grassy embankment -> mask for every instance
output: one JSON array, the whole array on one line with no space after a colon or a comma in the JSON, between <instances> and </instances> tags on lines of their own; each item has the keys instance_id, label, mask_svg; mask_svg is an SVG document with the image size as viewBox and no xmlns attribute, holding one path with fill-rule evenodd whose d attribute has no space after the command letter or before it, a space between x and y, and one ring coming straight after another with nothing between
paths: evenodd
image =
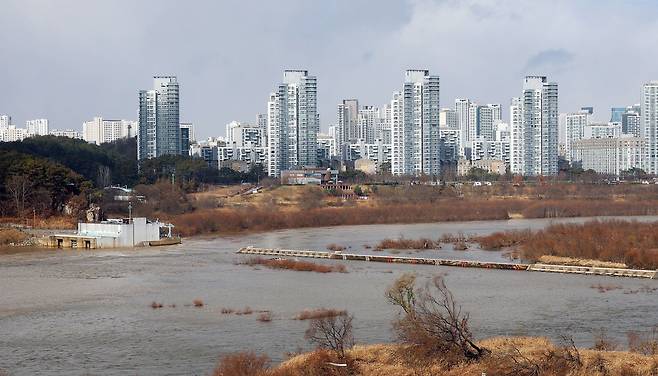
<instances>
[{"instance_id":1,"label":"grassy embankment","mask_svg":"<svg viewBox=\"0 0 658 376\"><path fill-rule=\"evenodd\" d=\"M491 354L478 361L464 362L448 366L440 359L424 363L418 362L412 366L404 360L404 346L392 344L357 346L347 352L348 359L352 359L351 368L358 370L356 374L364 376L411 376L422 375L445 376L478 375L552 375L559 376L625 375L629 376L652 375L658 374L658 357L627 351L607 351L587 349L572 349L572 354L576 354L580 359L570 359L562 354L562 349L547 339L534 337L519 337L507 338L499 337L482 341L478 344L491 350ZM249 375L258 376L348 375L347 371L342 371L341 368L326 366L326 360L331 360L331 354L316 351L311 353L295 356L272 370L258 371ZM214 376L225 376L216 372Z\"/></svg>"},{"instance_id":2,"label":"grassy embankment","mask_svg":"<svg viewBox=\"0 0 658 376\"><path fill-rule=\"evenodd\" d=\"M658 215L658 187L634 185L622 186L604 186L556 183L544 186L526 187L514 187L510 184L502 184L491 187L440 187L426 186L366 187L370 199L363 201L344 201L323 191L317 187L275 187L253 195L236 195L224 189L196 194L189 196L195 211L169 217L183 236L206 234L221 234L294 228L345 225L411 223L483 220L500 220L512 218L547 218L601 216Z\"/></svg>"}]
</instances>

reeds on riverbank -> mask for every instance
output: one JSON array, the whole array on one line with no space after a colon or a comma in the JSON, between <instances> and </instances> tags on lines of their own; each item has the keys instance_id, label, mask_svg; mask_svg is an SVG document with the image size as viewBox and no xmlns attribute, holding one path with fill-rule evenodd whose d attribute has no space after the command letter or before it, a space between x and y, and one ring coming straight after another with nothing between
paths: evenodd
<instances>
[{"instance_id":1,"label":"reeds on riverbank","mask_svg":"<svg viewBox=\"0 0 658 376\"><path fill-rule=\"evenodd\" d=\"M474 238L484 249L499 249L503 247L516 246L524 259L552 263L591 266L614 267L629 267L639 269L658 269L658 222L646 222L615 220L608 221L591 221L581 224L573 223L553 224L542 230L533 232L527 231L512 231L498 232L485 236Z\"/></svg>"},{"instance_id":2,"label":"reeds on riverbank","mask_svg":"<svg viewBox=\"0 0 658 376\"><path fill-rule=\"evenodd\" d=\"M318 309L306 309L297 314L293 319L300 320L306 320L327 318L341 316L348 314L346 310L320 308Z\"/></svg>"},{"instance_id":3,"label":"reeds on riverbank","mask_svg":"<svg viewBox=\"0 0 658 376\"><path fill-rule=\"evenodd\" d=\"M335 272L346 273L347 271L346 267L342 264L331 264L329 265L290 259L270 259L259 257L251 257L239 263L242 264L251 266L262 265L272 269L277 269L299 271L309 272L328 273Z\"/></svg>"},{"instance_id":4,"label":"reeds on riverbank","mask_svg":"<svg viewBox=\"0 0 658 376\"><path fill-rule=\"evenodd\" d=\"M434 222L508 219L511 212L526 218L543 218L630 215L651 215L658 214L658 200L624 201L614 201L601 199L581 200L572 199L552 200L506 199L462 199L450 198L428 203L390 203L367 206L328 207L305 209L275 209L252 206L240 208L225 208L201 210L176 216L171 219L180 233L185 236L214 233L233 233L247 231L266 231L278 229L348 225Z\"/></svg>"},{"instance_id":5,"label":"reeds on riverbank","mask_svg":"<svg viewBox=\"0 0 658 376\"><path fill-rule=\"evenodd\" d=\"M385 239L381 241L376 247L376 249L414 249L418 250L425 249L436 249L440 248L440 243L437 241L428 238L412 239L402 237L397 239Z\"/></svg>"}]
</instances>

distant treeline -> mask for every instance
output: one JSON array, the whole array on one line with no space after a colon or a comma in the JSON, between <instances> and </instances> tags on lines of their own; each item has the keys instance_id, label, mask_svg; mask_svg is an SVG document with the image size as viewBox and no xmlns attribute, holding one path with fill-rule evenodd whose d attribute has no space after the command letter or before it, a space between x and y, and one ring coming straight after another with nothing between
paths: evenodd
<instances>
[{"instance_id":1,"label":"distant treeline","mask_svg":"<svg viewBox=\"0 0 658 376\"><path fill-rule=\"evenodd\" d=\"M172 182L187 192L195 190L204 184L232 184L244 182L255 182L266 175L260 166L244 173L225 168L219 169L209 166L203 159L184 156L165 156L144 161L138 164L136 138L127 138L99 145L91 144L81 140L64 137L48 136L38 136L15 142L0 143L0 209L0 216L13 215L22 215L25 210L34 211L43 216L62 212L67 204L70 211L75 211L86 207L102 195L101 189L111 185L116 185L132 187L139 185L151 185L160 180Z\"/></svg>"}]
</instances>

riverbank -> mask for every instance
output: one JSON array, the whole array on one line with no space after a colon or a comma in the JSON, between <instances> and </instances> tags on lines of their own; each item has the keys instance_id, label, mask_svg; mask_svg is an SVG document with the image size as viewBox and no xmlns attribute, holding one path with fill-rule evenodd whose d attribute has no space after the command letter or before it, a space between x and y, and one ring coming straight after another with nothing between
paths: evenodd
<instances>
[{"instance_id":1,"label":"riverbank","mask_svg":"<svg viewBox=\"0 0 658 376\"><path fill-rule=\"evenodd\" d=\"M588 217L603 216L633 216L658 215L658 200L645 200L638 203L624 200L594 199L585 201L578 199L550 200L502 199L466 199L452 198L423 203L376 203L339 207L319 207L306 209L283 207L251 206L200 210L167 218L176 226L176 231L184 236L205 235L210 234L223 235L297 228L376 224L401 224L512 219Z\"/></svg>"},{"instance_id":2,"label":"riverbank","mask_svg":"<svg viewBox=\"0 0 658 376\"><path fill-rule=\"evenodd\" d=\"M356 346L347 352L348 367L333 367L321 362L328 359L337 361L329 354L316 351L295 356L272 369L268 370L264 367L253 376L278 376L315 374L332 375L347 375L355 373L364 376L383 376L387 375L406 376L424 375L447 376L476 375L551 375L574 376L611 375L654 375L658 368L658 360L657 356L627 351L610 351L587 349L558 345L545 338L539 337L496 337L478 342L479 345L490 350L491 354L479 360L449 365L442 359L421 359L409 357L404 345L386 344ZM216 371L213 376L225 376Z\"/></svg>"}]
</instances>

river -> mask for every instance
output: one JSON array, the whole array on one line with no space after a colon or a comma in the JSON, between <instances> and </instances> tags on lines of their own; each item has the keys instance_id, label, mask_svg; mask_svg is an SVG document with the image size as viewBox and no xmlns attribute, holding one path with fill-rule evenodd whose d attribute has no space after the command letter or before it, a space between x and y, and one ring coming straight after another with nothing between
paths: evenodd
<instances>
[{"instance_id":1,"label":"river","mask_svg":"<svg viewBox=\"0 0 658 376\"><path fill-rule=\"evenodd\" d=\"M642 331L658 324L658 281L607 277L358 262L346 262L348 273L314 273L272 270L235 264L242 257L235 254L236 249L246 245L324 250L329 243L347 246L350 251L367 252L365 245L374 245L383 238L402 236L413 238L423 236L436 238L445 233L483 234L508 229L538 229L558 220L530 220L489 221L402 225L370 225L287 230L227 237L190 239L178 246L129 250L54 251L48 250L0 254L0 369L14 375L206 375L211 371L219 355L232 351L251 350L267 354L276 361L284 359L287 353L310 348L303 338L308 323L292 319L301 309L322 307L346 309L354 314L355 337L358 344L391 341L390 323L397 311L385 301L384 291L401 273L414 271L422 281L438 273L446 273L446 282L464 309L470 312L474 332L478 338L500 335L548 336L556 340L562 334L572 335L579 346L591 346L593 333L606 327L608 335L623 345L628 331ZM502 253L475 250L455 251L448 248L413 254L495 261L509 260ZM220 313L223 307L242 308L272 311L273 322L259 322L255 315L229 315ZM604 294L591 287L599 283L616 287ZM192 306L193 299L202 299L206 305L200 309ZM151 309L153 300L165 304L161 309ZM558 222L583 222L581 217ZM658 220L658 217L639 217L638 220ZM329 263L338 261L314 260Z\"/></svg>"}]
</instances>

